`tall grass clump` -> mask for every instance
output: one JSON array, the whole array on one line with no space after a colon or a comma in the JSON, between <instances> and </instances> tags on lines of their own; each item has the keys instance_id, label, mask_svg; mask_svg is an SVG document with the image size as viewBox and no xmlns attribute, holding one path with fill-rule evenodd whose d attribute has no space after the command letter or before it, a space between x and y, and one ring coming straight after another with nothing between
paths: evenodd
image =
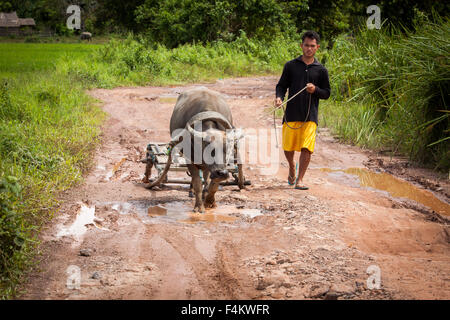
<instances>
[{"instance_id":1,"label":"tall grass clump","mask_svg":"<svg viewBox=\"0 0 450 320\"><path fill-rule=\"evenodd\" d=\"M341 135L354 142L363 142L362 145L408 155L412 160L422 164L429 164L440 170L450 170L449 125L449 100L450 60L450 24L448 18L435 17L433 21L423 21L415 27L415 31L409 31L384 28L380 30L369 30L363 27L354 37L343 35L338 38L333 49L329 54L328 65L331 77L333 95L335 102L325 104L323 120ZM361 139L360 131L370 133L370 139Z\"/></svg>"}]
</instances>

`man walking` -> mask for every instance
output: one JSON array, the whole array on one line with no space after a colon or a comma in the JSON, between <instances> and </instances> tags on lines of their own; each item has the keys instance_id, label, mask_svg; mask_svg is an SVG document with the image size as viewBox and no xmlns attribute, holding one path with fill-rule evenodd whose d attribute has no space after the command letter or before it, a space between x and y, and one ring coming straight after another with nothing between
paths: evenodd
<instances>
[{"instance_id":1,"label":"man walking","mask_svg":"<svg viewBox=\"0 0 450 320\"><path fill-rule=\"evenodd\" d=\"M285 115L283 119L282 138L282 143L284 152L289 165L289 172L288 181L289 185L295 185L295 189L305 190L310 189L303 182L303 178L310 162L311 155L314 150L317 125L318 125L318 111L319 99L328 99L330 95L330 88L328 72L326 68L320 64L314 56L319 46L320 37L315 31L308 31L303 34L301 46L303 54L299 57L286 63L283 70L281 77L276 87L276 98L275 103L277 107L281 106L287 90L289 88L289 94L288 98L290 98L306 87L306 89L287 103ZM294 159L295 150L300 152L299 163L295 166Z\"/></svg>"}]
</instances>

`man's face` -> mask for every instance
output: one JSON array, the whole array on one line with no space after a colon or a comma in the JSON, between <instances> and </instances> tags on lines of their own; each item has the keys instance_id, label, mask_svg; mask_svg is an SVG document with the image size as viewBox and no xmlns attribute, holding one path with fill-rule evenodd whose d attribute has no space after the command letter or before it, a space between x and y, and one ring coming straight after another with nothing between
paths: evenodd
<instances>
[{"instance_id":1,"label":"man's face","mask_svg":"<svg viewBox=\"0 0 450 320\"><path fill-rule=\"evenodd\" d=\"M314 57L315 54L320 45L317 44L316 39L306 37L304 41L302 42L301 47L303 51L303 55L306 57Z\"/></svg>"}]
</instances>

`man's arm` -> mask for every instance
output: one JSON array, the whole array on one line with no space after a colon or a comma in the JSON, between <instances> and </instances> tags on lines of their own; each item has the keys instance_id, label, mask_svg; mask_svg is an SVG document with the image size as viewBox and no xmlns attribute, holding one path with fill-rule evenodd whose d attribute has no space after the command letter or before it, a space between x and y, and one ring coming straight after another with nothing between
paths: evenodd
<instances>
[{"instance_id":1,"label":"man's arm","mask_svg":"<svg viewBox=\"0 0 450 320\"><path fill-rule=\"evenodd\" d=\"M313 93L319 97L319 99L328 99L330 96L331 90L329 81L329 77L327 69L324 68L320 78L320 85L315 87L315 92Z\"/></svg>"}]
</instances>

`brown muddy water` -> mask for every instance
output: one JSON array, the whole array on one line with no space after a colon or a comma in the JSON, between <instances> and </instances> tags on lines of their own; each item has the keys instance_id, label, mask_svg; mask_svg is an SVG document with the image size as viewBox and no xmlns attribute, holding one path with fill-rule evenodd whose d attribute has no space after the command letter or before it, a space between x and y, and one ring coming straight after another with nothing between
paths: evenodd
<instances>
[{"instance_id":1,"label":"brown muddy water","mask_svg":"<svg viewBox=\"0 0 450 320\"><path fill-rule=\"evenodd\" d=\"M238 217L227 215L228 214L232 214L234 210L228 210L228 212L225 210L224 214L220 214L214 211L222 211L215 209L209 209L204 213L192 213L192 207L185 203L181 202L171 202L163 205L157 205L148 207L147 211L149 217L154 218L163 217L180 222L188 223L209 222L231 222L235 221Z\"/></svg>"},{"instance_id":2,"label":"brown muddy water","mask_svg":"<svg viewBox=\"0 0 450 320\"><path fill-rule=\"evenodd\" d=\"M450 205L447 203L442 201L429 191L419 188L408 182L397 178L387 173L376 173L364 168L351 168L343 170L339 170L327 168L321 168L322 171L329 173L329 176L353 186L366 187L384 191L389 193L392 197L403 198L407 198L422 204L443 215L450 215Z\"/></svg>"},{"instance_id":3,"label":"brown muddy water","mask_svg":"<svg viewBox=\"0 0 450 320\"><path fill-rule=\"evenodd\" d=\"M130 202L109 204L113 210L117 211L122 214L136 213L144 223L152 224L166 222L178 222L191 224L200 223L232 223L242 217L246 217L253 218L262 214L261 210L257 209L251 209L241 208L231 205L220 205L216 208L212 209L206 209L206 213L193 213L193 206L192 202L174 201L160 204L154 205L143 202Z\"/></svg>"}]
</instances>

